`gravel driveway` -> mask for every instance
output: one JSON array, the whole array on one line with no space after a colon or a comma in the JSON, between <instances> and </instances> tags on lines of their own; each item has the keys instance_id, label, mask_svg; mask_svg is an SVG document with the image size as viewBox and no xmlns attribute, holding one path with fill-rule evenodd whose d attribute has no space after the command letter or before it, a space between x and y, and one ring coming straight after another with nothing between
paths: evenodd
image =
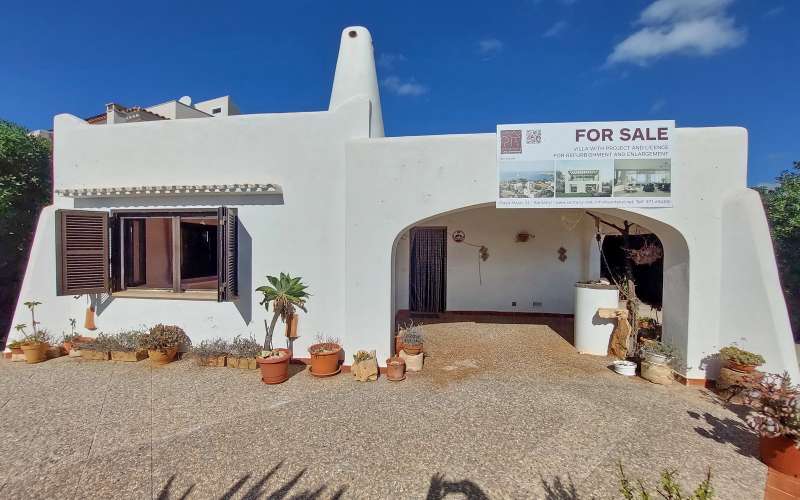
<instances>
[{"instance_id":1,"label":"gravel driveway","mask_svg":"<svg viewBox=\"0 0 800 500\"><path fill-rule=\"evenodd\" d=\"M720 406L707 391L676 385L665 387L616 375L607 368L607 359L580 355L555 331L567 332L569 325L558 319L542 324L504 324L501 319L487 323L464 322L425 325L426 369L402 382L356 383L347 373L328 379L315 379L295 365L293 377L280 386L261 385L257 372L223 368L199 368L189 359L153 368L148 361L133 363L85 361L63 357L37 365L0 361L0 422L0 498L472 498L617 498L616 464L621 460L629 475L652 483L663 468L676 468L688 484L696 485L710 465L719 499L762 499L766 470L756 457L757 439L734 413Z\"/></svg>"}]
</instances>

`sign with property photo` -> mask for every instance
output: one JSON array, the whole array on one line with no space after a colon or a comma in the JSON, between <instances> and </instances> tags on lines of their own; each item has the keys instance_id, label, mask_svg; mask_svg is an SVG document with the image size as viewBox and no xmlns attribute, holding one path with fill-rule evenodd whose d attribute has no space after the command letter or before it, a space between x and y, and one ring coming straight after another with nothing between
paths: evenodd
<instances>
[{"instance_id":1,"label":"sign with property photo","mask_svg":"<svg viewBox=\"0 0 800 500\"><path fill-rule=\"evenodd\" d=\"M672 207L671 188L672 145L675 127L674 121L631 121L624 122L547 123L506 125L497 125L497 172L498 186L496 206L500 208L580 208L585 207L604 208L645 208Z\"/></svg>"}]
</instances>

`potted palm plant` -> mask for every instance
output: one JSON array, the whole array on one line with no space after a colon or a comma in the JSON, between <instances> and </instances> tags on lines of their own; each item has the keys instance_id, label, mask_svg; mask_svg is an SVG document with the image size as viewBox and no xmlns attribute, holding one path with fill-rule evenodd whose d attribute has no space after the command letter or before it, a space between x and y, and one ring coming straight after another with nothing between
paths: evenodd
<instances>
[{"instance_id":1,"label":"potted palm plant","mask_svg":"<svg viewBox=\"0 0 800 500\"><path fill-rule=\"evenodd\" d=\"M288 366L292 355L288 349L278 348L273 348L273 334L279 318L285 323L287 319L294 315L297 307L307 313L305 303L310 294L306 291L307 285L303 284L301 277L293 277L285 273L281 273L278 277L267 275L268 284L258 287L256 291L261 292L263 297L260 303L268 312L270 304L272 304L273 315L269 324L265 319L265 336L262 353L256 360L261 370L263 382L271 384L280 383L288 379Z\"/></svg>"}]
</instances>

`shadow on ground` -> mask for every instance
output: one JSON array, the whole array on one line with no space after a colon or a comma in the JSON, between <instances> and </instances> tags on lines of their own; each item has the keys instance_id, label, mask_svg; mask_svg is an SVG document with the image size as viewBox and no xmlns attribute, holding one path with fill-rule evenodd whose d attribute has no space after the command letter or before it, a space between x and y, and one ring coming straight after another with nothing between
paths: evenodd
<instances>
[{"instance_id":1,"label":"shadow on ground","mask_svg":"<svg viewBox=\"0 0 800 500\"><path fill-rule=\"evenodd\" d=\"M250 474L242 476L220 496L220 500L229 500L235 497L245 500L253 500L262 498L272 500L279 500L287 498L294 500L313 500L322 499L329 487L324 484L312 489L295 490L296 485L306 473L307 469L303 469L298 472L290 479L273 489L268 484L270 480L279 470L285 462L280 462L263 476L257 479ZM187 499L194 489L196 484L191 485L182 491L176 491L174 484L176 476L174 473L159 492L156 500ZM330 500L338 500L342 498L347 489L346 485L342 486L329 497Z\"/></svg>"},{"instance_id":2,"label":"shadow on ground","mask_svg":"<svg viewBox=\"0 0 800 500\"><path fill-rule=\"evenodd\" d=\"M702 414L692 411L687 411L687 414L694 419L704 421L711 429L698 426L694 428L695 432L704 437L719 443L732 445L737 453L747 457L757 457L758 440L756 436L742 421L726 417L720 418L706 412Z\"/></svg>"}]
</instances>

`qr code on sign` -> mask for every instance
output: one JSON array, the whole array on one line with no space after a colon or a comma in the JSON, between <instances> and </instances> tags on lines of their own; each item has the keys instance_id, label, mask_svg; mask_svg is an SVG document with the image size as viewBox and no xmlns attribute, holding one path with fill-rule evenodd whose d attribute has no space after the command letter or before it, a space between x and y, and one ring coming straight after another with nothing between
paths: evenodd
<instances>
[{"instance_id":1,"label":"qr code on sign","mask_svg":"<svg viewBox=\"0 0 800 500\"><path fill-rule=\"evenodd\" d=\"M542 142L542 138L541 129L537 129L533 130L526 130L526 144L539 144Z\"/></svg>"}]
</instances>

